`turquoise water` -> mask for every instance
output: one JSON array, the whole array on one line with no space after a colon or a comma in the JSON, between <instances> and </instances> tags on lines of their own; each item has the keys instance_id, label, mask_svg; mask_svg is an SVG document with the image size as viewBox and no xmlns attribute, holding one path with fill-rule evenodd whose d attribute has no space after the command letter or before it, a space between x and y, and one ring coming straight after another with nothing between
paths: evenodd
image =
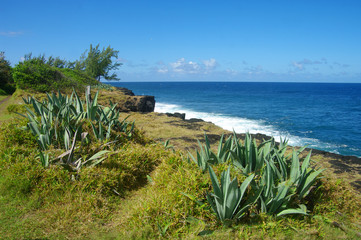
<instances>
[{"instance_id":1,"label":"turquoise water","mask_svg":"<svg viewBox=\"0 0 361 240\"><path fill-rule=\"evenodd\" d=\"M111 85L129 88L137 95L155 95L156 103L155 112L186 112L186 118L200 118L214 123L226 129L238 132L262 133L270 136L288 138L291 145L299 146L304 145L314 148L344 155L361 156L361 84L317 83L281 83L203 82L118 82Z\"/></svg>"}]
</instances>

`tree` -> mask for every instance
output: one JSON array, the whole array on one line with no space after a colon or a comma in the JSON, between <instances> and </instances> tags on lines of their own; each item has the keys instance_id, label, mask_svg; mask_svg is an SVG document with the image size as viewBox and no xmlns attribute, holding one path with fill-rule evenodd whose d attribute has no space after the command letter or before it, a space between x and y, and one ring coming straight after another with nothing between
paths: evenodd
<instances>
[{"instance_id":1,"label":"tree","mask_svg":"<svg viewBox=\"0 0 361 240\"><path fill-rule=\"evenodd\" d=\"M95 48L91 44L90 49L84 52L80 60L75 63L75 69L84 70L86 74L97 79L99 82L101 77L107 80L120 80L114 72L110 74L110 71L116 70L123 64L118 62L113 63L112 58L116 58L117 59L119 50L118 52L109 46L105 49L101 50L99 48L99 43Z\"/></svg>"},{"instance_id":2,"label":"tree","mask_svg":"<svg viewBox=\"0 0 361 240\"><path fill-rule=\"evenodd\" d=\"M10 84L12 83L11 68L9 61L6 61L4 52L0 52L0 87L4 87L6 84Z\"/></svg>"}]
</instances>

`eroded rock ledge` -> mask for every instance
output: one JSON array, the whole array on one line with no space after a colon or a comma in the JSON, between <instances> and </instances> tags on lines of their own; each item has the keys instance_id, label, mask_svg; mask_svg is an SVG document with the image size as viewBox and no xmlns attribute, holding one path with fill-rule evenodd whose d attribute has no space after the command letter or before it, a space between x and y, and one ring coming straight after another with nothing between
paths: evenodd
<instances>
[{"instance_id":1,"label":"eroded rock ledge","mask_svg":"<svg viewBox=\"0 0 361 240\"><path fill-rule=\"evenodd\" d=\"M122 112L139 112L143 113L154 112L155 104L155 100L154 96L145 96L147 95L141 96L136 96L131 90L124 88L117 87L117 90L122 93L124 97L120 103L118 100L118 103L117 108Z\"/></svg>"}]
</instances>

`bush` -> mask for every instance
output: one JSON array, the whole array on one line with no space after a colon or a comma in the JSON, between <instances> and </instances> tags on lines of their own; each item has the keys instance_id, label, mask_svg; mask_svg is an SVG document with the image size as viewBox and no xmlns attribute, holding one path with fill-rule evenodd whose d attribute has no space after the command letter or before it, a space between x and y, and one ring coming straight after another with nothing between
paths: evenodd
<instances>
[{"instance_id":1,"label":"bush","mask_svg":"<svg viewBox=\"0 0 361 240\"><path fill-rule=\"evenodd\" d=\"M25 104L10 104L9 106L8 104L7 111L10 113L25 113L26 111ZM29 105L28 107L30 107Z\"/></svg>"},{"instance_id":2,"label":"bush","mask_svg":"<svg viewBox=\"0 0 361 240\"><path fill-rule=\"evenodd\" d=\"M89 76L83 72L78 70L75 70L67 68L60 68L62 69L58 69L64 76L67 79L75 84L77 84L77 88L80 88L81 86L88 85L97 85L99 82L95 79Z\"/></svg>"},{"instance_id":3,"label":"bush","mask_svg":"<svg viewBox=\"0 0 361 240\"><path fill-rule=\"evenodd\" d=\"M97 84L97 81L81 72L69 69L60 69L49 65L41 61L33 60L29 60L17 64L13 70L13 77L17 88L24 89L30 89L41 92L48 92L52 90L74 88L83 90L85 85L92 85Z\"/></svg>"},{"instance_id":4,"label":"bush","mask_svg":"<svg viewBox=\"0 0 361 240\"><path fill-rule=\"evenodd\" d=\"M6 60L4 54L4 52L0 52L0 88L6 91L7 93L7 89L5 86L12 83L11 68L9 61Z\"/></svg>"},{"instance_id":5,"label":"bush","mask_svg":"<svg viewBox=\"0 0 361 240\"><path fill-rule=\"evenodd\" d=\"M6 83L5 85L0 88L0 90L2 90L5 94L0 93L0 95L9 95L14 93L16 89L15 85L14 84Z\"/></svg>"}]
</instances>

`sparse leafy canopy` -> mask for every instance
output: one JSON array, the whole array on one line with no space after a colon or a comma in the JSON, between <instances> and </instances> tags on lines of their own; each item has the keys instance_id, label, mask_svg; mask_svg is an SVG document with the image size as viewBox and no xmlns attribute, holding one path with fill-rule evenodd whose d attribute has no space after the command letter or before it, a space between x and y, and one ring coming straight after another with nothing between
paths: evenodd
<instances>
[{"instance_id":1,"label":"sparse leafy canopy","mask_svg":"<svg viewBox=\"0 0 361 240\"><path fill-rule=\"evenodd\" d=\"M99 50L99 43L95 48L91 43L89 50L85 51L82 56L80 60L76 62L75 67L77 69L83 70L90 76L96 78L99 82L101 77L107 80L120 80L114 72L110 74L110 72L119 68L122 64L118 62L113 63L112 58L116 58L117 59L119 50L118 52L109 46L107 48L103 48L103 50Z\"/></svg>"}]
</instances>

